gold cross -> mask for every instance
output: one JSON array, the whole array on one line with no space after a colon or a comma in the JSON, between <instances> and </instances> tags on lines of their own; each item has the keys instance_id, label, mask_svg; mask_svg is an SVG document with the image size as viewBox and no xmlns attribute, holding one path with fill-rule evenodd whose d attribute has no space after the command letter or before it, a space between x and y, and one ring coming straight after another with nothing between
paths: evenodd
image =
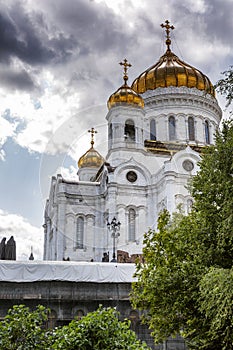
<instances>
[{"instance_id":1,"label":"gold cross","mask_svg":"<svg viewBox=\"0 0 233 350\"><path fill-rule=\"evenodd\" d=\"M128 77L127 73L128 67L129 67L133 66L129 63L128 63L127 59L124 59L124 61L119 63L120 65L124 66L124 74L123 78L125 83L126 86L127 84Z\"/></svg>"},{"instance_id":2,"label":"gold cross","mask_svg":"<svg viewBox=\"0 0 233 350\"><path fill-rule=\"evenodd\" d=\"M92 127L89 131L88 129L88 132L91 133L91 144L93 148L94 142L94 134L98 132Z\"/></svg>"},{"instance_id":3,"label":"gold cross","mask_svg":"<svg viewBox=\"0 0 233 350\"><path fill-rule=\"evenodd\" d=\"M167 51L171 51L170 48L171 43L170 34L170 29L172 29L172 30L176 28L172 25L170 26L168 19L167 21L166 19L165 24L161 24L162 29L163 28L166 28L166 37L167 35L166 39Z\"/></svg>"}]
</instances>

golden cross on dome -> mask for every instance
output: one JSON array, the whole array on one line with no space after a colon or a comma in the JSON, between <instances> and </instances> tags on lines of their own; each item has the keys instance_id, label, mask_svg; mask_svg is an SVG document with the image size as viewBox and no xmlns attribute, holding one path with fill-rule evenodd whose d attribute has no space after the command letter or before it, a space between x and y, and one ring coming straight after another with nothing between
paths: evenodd
<instances>
[{"instance_id":1,"label":"golden cross on dome","mask_svg":"<svg viewBox=\"0 0 233 350\"><path fill-rule=\"evenodd\" d=\"M167 38L166 39L167 51L171 51L170 48L171 43L170 34L170 29L172 30L176 28L172 25L170 25L168 19L167 21L166 19L165 24L161 24L162 29L163 28L166 28L166 34Z\"/></svg>"},{"instance_id":2,"label":"golden cross on dome","mask_svg":"<svg viewBox=\"0 0 233 350\"><path fill-rule=\"evenodd\" d=\"M93 148L94 142L94 134L98 132L92 127L89 131L88 129L88 132L91 133L91 144Z\"/></svg>"},{"instance_id":3,"label":"golden cross on dome","mask_svg":"<svg viewBox=\"0 0 233 350\"><path fill-rule=\"evenodd\" d=\"M128 62L126 58L123 60L123 62L118 63L123 66L124 66L124 74L123 78L125 83L126 86L127 84L128 77L127 73L128 67L129 67L133 66L129 63Z\"/></svg>"}]
</instances>

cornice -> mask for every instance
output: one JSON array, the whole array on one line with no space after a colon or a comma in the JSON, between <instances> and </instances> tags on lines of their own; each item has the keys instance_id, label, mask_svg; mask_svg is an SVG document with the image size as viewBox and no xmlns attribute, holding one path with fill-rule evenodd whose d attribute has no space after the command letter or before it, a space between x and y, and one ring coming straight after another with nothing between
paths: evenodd
<instances>
[{"instance_id":1,"label":"cornice","mask_svg":"<svg viewBox=\"0 0 233 350\"><path fill-rule=\"evenodd\" d=\"M222 116L222 112L220 108L216 99L211 95L203 92L195 88L190 89L186 87L170 87L166 88L159 88L155 90L149 90L145 92L142 96L145 101L145 108L146 112L150 111L151 109L165 107L177 107L184 108L185 106L194 109L198 108L207 111L212 111L218 118L220 120Z\"/></svg>"}]
</instances>

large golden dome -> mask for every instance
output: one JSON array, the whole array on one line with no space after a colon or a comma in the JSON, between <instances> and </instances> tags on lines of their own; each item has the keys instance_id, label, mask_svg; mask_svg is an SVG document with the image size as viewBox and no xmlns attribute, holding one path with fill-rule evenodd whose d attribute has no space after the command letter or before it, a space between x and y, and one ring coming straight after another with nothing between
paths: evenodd
<instances>
[{"instance_id":1,"label":"large golden dome","mask_svg":"<svg viewBox=\"0 0 233 350\"><path fill-rule=\"evenodd\" d=\"M93 128L87 131L91 133L91 148L82 156L80 158L78 162L78 167L81 168L99 168L105 161L105 159L100 155L98 151L94 149L94 134L98 132Z\"/></svg>"},{"instance_id":2,"label":"large golden dome","mask_svg":"<svg viewBox=\"0 0 233 350\"><path fill-rule=\"evenodd\" d=\"M144 106L144 102L143 98L139 95L130 87L127 84L128 77L127 72L127 68L132 66L131 65L127 60L128 59L124 59L124 61L119 63L119 64L124 66L124 74L123 78L124 80L124 84L115 92L109 97L107 104L107 105L110 110L113 106L120 105L129 104L135 106L143 108Z\"/></svg>"},{"instance_id":3,"label":"large golden dome","mask_svg":"<svg viewBox=\"0 0 233 350\"><path fill-rule=\"evenodd\" d=\"M215 96L214 88L208 77L201 72L197 69L179 59L173 52L167 51L159 60L156 64L151 67L141 74L134 81L132 85L132 89L141 94L149 90L153 90L160 87L167 87L171 86L178 87L184 86L190 88L196 88L212 95Z\"/></svg>"},{"instance_id":4,"label":"large golden dome","mask_svg":"<svg viewBox=\"0 0 233 350\"><path fill-rule=\"evenodd\" d=\"M166 28L167 38L166 42L167 46L167 50L165 54L161 57L157 63L139 75L134 81L132 85L132 89L140 95L148 90L153 90L157 88L163 88L172 86L176 87L180 87L182 86L190 88L196 88L200 90L215 96L215 91L213 86L208 77L201 72L197 69L179 59L170 49L171 40L169 35L170 29L174 29L174 27L169 25L169 21L166 21L166 25L162 24L161 26Z\"/></svg>"}]
</instances>

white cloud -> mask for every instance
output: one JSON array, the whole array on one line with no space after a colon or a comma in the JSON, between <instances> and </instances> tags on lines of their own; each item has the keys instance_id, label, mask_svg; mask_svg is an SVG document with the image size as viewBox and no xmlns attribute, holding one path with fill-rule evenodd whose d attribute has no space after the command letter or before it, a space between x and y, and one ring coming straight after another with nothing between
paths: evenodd
<instances>
[{"instance_id":1,"label":"white cloud","mask_svg":"<svg viewBox=\"0 0 233 350\"><path fill-rule=\"evenodd\" d=\"M40 85L44 90L41 96L36 96L35 93L30 94L25 92L20 92L6 93L2 90L0 91L1 101L3 101L0 108L3 114L5 110L10 108L10 113L12 117L24 123L25 127L17 133L15 133L17 125L16 123L11 123L1 117L0 121L1 134L0 137L0 145L3 145L6 141L7 137L13 137L20 146L26 148L31 152L36 152L43 153L51 138L55 132L65 121L71 117L71 114L78 110L79 102L79 94L76 92L69 92L69 90L61 80L57 81L51 73L47 72L43 72L40 77ZM46 150L54 155L62 146L54 143L53 148L47 149Z\"/></svg>"},{"instance_id":2,"label":"white cloud","mask_svg":"<svg viewBox=\"0 0 233 350\"><path fill-rule=\"evenodd\" d=\"M17 124L14 122L12 123L5 119L3 115L1 116L0 117L0 146L4 145L8 137L12 137L14 135Z\"/></svg>"},{"instance_id":3,"label":"white cloud","mask_svg":"<svg viewBox=\"0 0 233 350\"><path fill-rule=\"evenodd\" d=\"M183 0L183 5L189 9L190 11L202 14L206 12L208 8L208 5L205 0L185 0L184 2Z\"/></svg>"},{"instance_id":4,"label":"white cloud","mask_svg":"<svg viewBox=\"0 0 233 350\"><path fill-rule=\"evenodd\" d=\"M56 175L58 172L58 174L60 173L65 180L72 181L78 181L79 179L77 173L77 169L73 166L68 167L70 168L62 167L61 167L57 170Z\"/></svg>"},{"instance_id":5,"label":"white cloud","mask_svg":"<svg viewBox=\"0 0 233 350\"><path fill-rule=\"evenodd\" d=\"M4 237L8 239L13 235L16 242L16 255L17 260L28 260L31 252L31 247L33 247L33 252L35 260L41 260L43 255L43 228L36 227L32 225L23 217L19 215L15 214L11 214L7 212L0 209L0 240Z\"/></svg>"}]
</instances>

